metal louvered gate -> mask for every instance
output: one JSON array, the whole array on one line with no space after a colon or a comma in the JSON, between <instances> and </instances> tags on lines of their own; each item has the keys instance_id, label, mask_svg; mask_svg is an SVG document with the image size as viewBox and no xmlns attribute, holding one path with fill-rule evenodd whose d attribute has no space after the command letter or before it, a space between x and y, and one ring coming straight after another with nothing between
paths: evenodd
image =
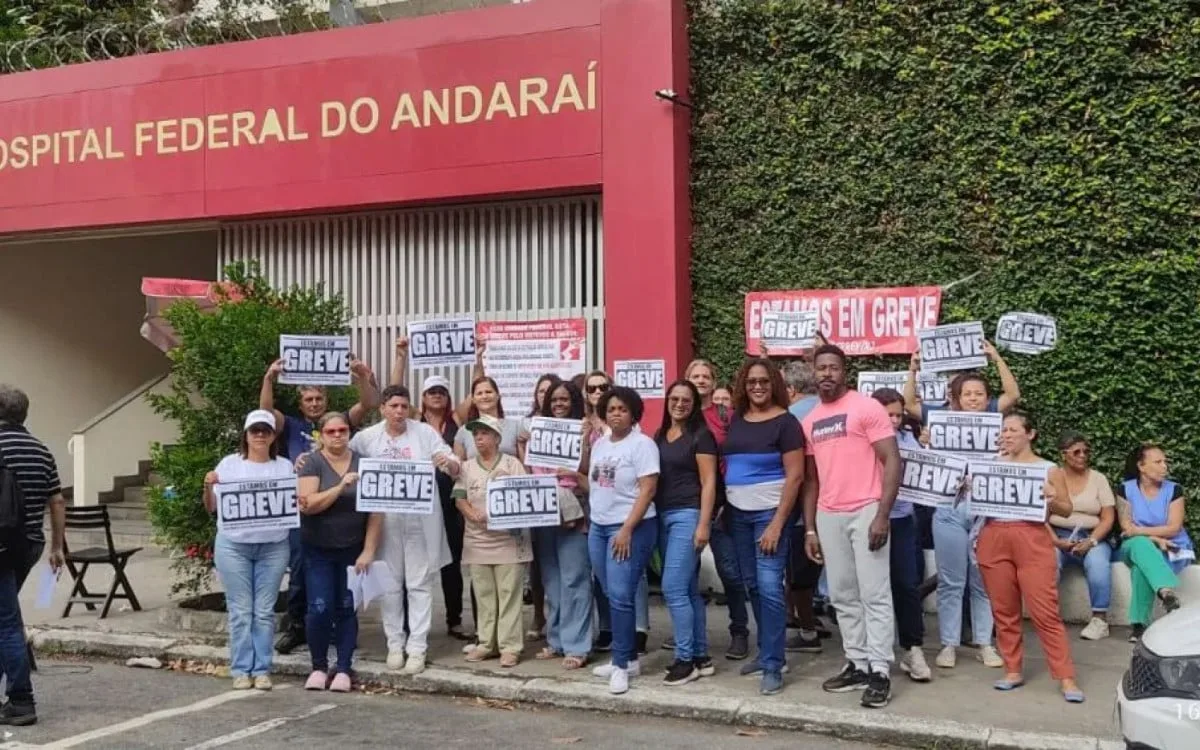
<instances>
[{"instance_id":1,"label":"metal louvered gate","mask_svg":"<svg viewBox=\"0 0 1200 750\"><path fill-rule=\"evenodd\" d=\"M258 261L265 277L277 288L324 284L327 295L342 293L349 308L353 350L374 368L382 385L387 383L397 336L404 335L407 321L474 314L478 320L531 320L568 317L584 317L589 323L588 368L604 363L603 237L600 195L525 202L511 202L235 223L222 227L218 255L219 271L233 261ZM457 399L469 388L470 367L426 369L410 374L408 384L415 389L425 375L438 372L450 378Z\"/></svg>"}]
</instances>

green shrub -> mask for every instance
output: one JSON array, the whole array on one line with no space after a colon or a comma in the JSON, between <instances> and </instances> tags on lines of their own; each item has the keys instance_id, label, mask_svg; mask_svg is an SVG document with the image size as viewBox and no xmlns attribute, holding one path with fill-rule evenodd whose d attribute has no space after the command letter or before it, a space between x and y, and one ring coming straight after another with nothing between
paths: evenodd
<instances>
[{"instance_id":1,"label":"green shrub","mask_svg":"<svg viewBox=\"0 0 1200 750\"><path fill-rule=\"evenodd\" d=\"M204 312L190 299L173 304L163 315L178 334L180 345L169 352L173 382L171 395L148 395L157 414L179 423L180 439L176 445L152 447L153 468L163 482L149 489L148 514L158 539L171 551L176 578L170 593L198 594L210 588L215 522L202 506L203 478L222 457L236 450L245 415L257 406L262 379L268 365L278 357L280 334L346 334L349 313L340 295L326 300L322 286L310 289L296 287L280 292L272 289L256 268L234 263L225 269L225 277L238 292L235 299L221 298L215 310ZM297 412L297 390L289 387L276 387L276 407L285 412ZM348 408L357 398L350 389L329 389L333 408Z\"/></svg>"},{"instance_id":2,"label":"green shrub","mask_svg":"<svg viewBox=\"0 0 1200 750\"><path fill-rule=\"evenodd\" d=\"M1197 246L1200 235L1200 17L1188 0L1073 3L1033 0L1004 3L950 0L915 3L817 0L692 0L693 104L694 319L698 349L730 373L741 359L743 295L747 290L945 284L979 271L978 276L946 293L942 321L982 320L991 331L1004 311L1025 310L1054 315L1059 321L1060 344L1054 353L1007 357L1041 426L1041 451L1053 458L1052 441L1063 428L1079 428L1092 438L1099 468L1116 478L1125 454L1143 440L1162 441L1171 455L1174 475L1192 490L1200 486L1200 454L1191 399L1200 388ZM904 359L860 360L863 369L901 369ZM1190 504L1192 534L1200 533L1200 502Z\"/></svg>"}]
</instances>

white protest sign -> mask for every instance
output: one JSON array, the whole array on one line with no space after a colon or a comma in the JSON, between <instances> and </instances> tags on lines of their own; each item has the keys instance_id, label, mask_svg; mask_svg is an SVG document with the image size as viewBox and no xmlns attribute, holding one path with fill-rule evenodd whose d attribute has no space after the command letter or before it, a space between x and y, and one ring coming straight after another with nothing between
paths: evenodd
<instances>
[{"instance_id":1,"label":"white protest sign","mask_svg":"<svg viewBox=\"0 0 1200 750\"><path fill-rule=\"evenodd\" d=\"M908 371L863 371L857 375L857 390L864 395L870 395L880 388L891 388L902 393L909 376ZM922 403L933 406L945 404L948 384L947 378L939 374L920 372L917 375L917 385Z\"/></svg>"},{"instance_id":2,"label":"white protest sign","mask_svg":"<svg viewBox=\"0 0 1200 750\"><path fill-rule=\"evenodd\" d=\"M1013 312L1003 315L998 321L995 341L996 347L1005 348L1014 352L1026 354L1039 354L1053 350L1057 342L1057 324L1054 318L1040 314L1021 312Z\"/></svg>"},{"instance_id":3,"label":"white protest sign","mask_svg":"<svg viewBox=\"0 0 1200 750\"><path fill-rule=\"evenodd\" d=\"M525 451L525 464L530 467L557 469L561 468L577 471L581 462L583 442L582 434L583 422L579 420L542 417L534 417L530 420L529 437Z\"/></svg>"},{"instance_id":4,"label":"white protest sign","mask_svg":"<svg viewBox=\"0 0 1200 750\"><path fill-rule=\"evenodd\" d=\"M484 357L485 374L495 379L503 397L506 410L516 414L530 413L532 406L535 385L543 374L555 374L565 381L585 372L586 335L588 324L583 318L524 321L480 321L477 327L477 337L480 342L486 342Z\"/></svg>"},{"instance_id":5,"label":"white protest sign","mask_svg":"<svg viewBox=\"0 0 1200 750\"><path fill-rule=\"evenodd\" d=\"M455 365L474 365L476 357L475 332L475 318L462 318L445 320L411 321L407 323L407 334L409 341L410 364L415 369Z\"/></svg>"},{"instance_id":6,"label":"white protest sign","mask_svg":"<svg viewBox=\"0 0 1200 750\"><path fill-rule=\"evenodd\" d=\"M356 508L357 512L372 512L429 515L433 513L433 506L437 499L437 490L433 463L429 461L360 458Z\"/></svg>"},{"instance_id":7,"label":"white protest sign","mask_svg":"<svg viewBox=\"0 0 1200 750\"><path fill-rule=\"evenodd\" d=\"M999 451L998 442L1004 415L997 413L936 410L928 413L927 424L929 432L930 449L950 453L969 458L993 456Z\"/></svg>"},{"instance_id":8,"label":"white protest sign","mask_svg":"<svg viewBox=\"0 0 1200 750\"><path fill-rule=\"evenodd\" d=\"M984 339L982 322L977 321L968 323L944 325L923 329L917 333L921 362L921 371L932 373L978 369L986 366L988 361L984 348Z\"/></svg>"},{"instance_id":9,"label":"white protest sign","mask_svg":"<svg viewBox=\"0 0 1200 750\"><path fill-rule=\"evenodd\" d=\"M638 392L642 398L665 398L665 360L619 360L614 362L614 385L630 388Z\"/></svg>"},{"instance_id":10,"label":"white protest sign","mask_svg":"<svg viewBox=\"0 0 1200 750\"><path fill-rule=\"evenodd\" d=\"M218 532L287 530L299 528L300 522L296 495L297 481L295 477L274 479L251 480L239 482L219 483L212 488L216 501Z\"/></svg>"},{"instance_id":11,"label":"white protest sign","mask_svg":"<svg viewBox=\"0 0 1200 750\"><path fill-rule=\"evenodd\" d=\"M558 503L558 479L552 475L526 475L496 478L487 483L487 529L497 530L552 526L558 526L560 522Z\"/></svg>"},{"instance_id":12,"label":"white protest sign","mask_svg":"<svg viewBox=\"0 0 1200 750\"><path fill-rule=\"evenodd\" d=\"M952 504L957 494L967 470L968 460L929 450L901 449L900 453L903 461L901 481L897 500L933 507Z\"/></svg>"},{"instance_id":13,"label":"white protest sign","mask_svg":"<svg viewBox=\"0 0 1200 750\"><path fill-rule=\"evenodd\" d=\"M1029 521L1041 523L1046 521L1046 502L1043 492L1049 467L1045 465L1018 463L1006 461L971 461L969 467L971 494L971 511L973 515L991 518Z\"/></svg>"},{"instance_id":14,"label":"white protest sign","mask_svg":"<svg viewBox=\"0 0 1200 750\"><path fill-rule=\"evenodd\" d=\"M819 329L819 312L815 309L793 311L775 310L763 310L761 318L760 340L769 352L783 350L789 351L813 349Z\"/></svg>"},{"instance_id":15,"label":"white protest sign","mask_svg":"<svg viewBox=\"0 0 1200 750\"><path fill-rule=\"evenodd\" d=\"M322 386L343 386L351 384L350 360L350 336L320 336L280 335L280 354L283 370L278 380L280 384Z\"/></svg>"}]
</instances>

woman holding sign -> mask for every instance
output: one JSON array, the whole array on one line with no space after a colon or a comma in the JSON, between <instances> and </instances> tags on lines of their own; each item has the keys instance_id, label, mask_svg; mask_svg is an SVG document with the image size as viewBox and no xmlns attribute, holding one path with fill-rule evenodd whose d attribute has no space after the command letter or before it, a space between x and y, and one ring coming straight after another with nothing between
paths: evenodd
<instances>
[{"instance_id":1,"label":"woman holding sign","mask_svg":"<svg viewBox=\"0 0 1200 750\"><path fill-rule=\"evenodd\" d=\"M269 411L260 409L251 412L246 418L238 452L227 456L204 478L204 503L210 513L219 512L220 523L214 546L214 563L225 591L229 625L230 671L234 690L269 690L273 687L269 675L273 660L273 640L275 633L275 607L282 579L289 560L288 527L282 523L272 528L232 528L224 508L219 508L215 486L267 480L295 480L295 474L291 461L278 456L276 440L276 417ZM260 493L237 493L235 486L230 493L233 506L247 494L253 499ZM240 510L260 509L261 503L245 503ZM267 519L250 518L245 513L239 520L258 521ZM293 489L291 511L296 521Z\"/></svg>"},{"instance_id":2,"label":"woman holding sign","mask_svg":"<svg viewBox=\"0 0 1200 750\"><path fill-rule=\"evenodd\" d=\"M1009 691L1023 686L1023 608L1028 612L1042 646L1052 678L1060 682L1063 697L1070 703L1083 703L1084 695L1076 682L1076 675L1066 631L1059 610L1057 552L1042 522L1001 518L982 519L976 549L979 568L991 602L997 633L997 642L1006 670L1005 677L993 684L998 691ZM1019 411L1005 416L1000 437L1001 459L1006 462L1044 466L1048 470L1043 488L1047 514L1068 516L1072 510L1069 491L1062 470L1033 453L1032 446L1037 434L1030 416ZM1008 498L1010 489L1004 484L1002 493Z\"/></svg>"},{"instance_id":3,"label":"woman holding sign","mask_svg":"<svg viewBox=\"0 0 1200 750\"><path fill-rule=\"evenodd\" d=\"M715 672L708 651L705 602L699 593L699 554L708 543L716 494L717 446L701 412L701 399L698 389L688 380L679 380L668 387L662 424L654 437L659 451L661 470L655 500L659 521L659 547L662 558L662 590L674 627L675 659L663 682L670 686L682 685Z\"/></svg>"},{"instance_id":4,"label":"woman holding sign","mask_svg":"<svg viewBox=\"0 0 1200 750\"><path fill-rule=\"evenodd\" d=\"M652 439L634 428L643 416L643 402L637 391L624 387L614 387L603 394L597 405L597 412L605 416L609 433L596 442L591 452L589 549L592 567L610 606L612 634L612 662L592 670L595 676L609 679L610 693L621 694L627 692L629 678L639 674L635 598L654 549L657 534L656 511L652 504L660 470L658 450Z\"/></svg>"},{"instance_id":5,"label":"woman holding sign","mask_svg":"<svg viewBox=\"0 0 1200 750\"><path fill-rule=\"evenodd\" d=\"M467 410L467 421L473 421L484 415L494 418L500 426L501 435L500 452L520 459L518 441L521 429L521 419L506 419L498 385L495 380L487 376L479 376L474 379L471 386L470 405ZM454 453L461 460L476 458L476 445L466 430L457 432L454 443Z\"/></svg>"},{"instance_id":6,"label":"woman holding sign","mask_svg":"<svg viewBox=\"0 0 1200 750\"><path fill-rule=\"evenodd\" d=\"M356 510L356 490L359 456L348 448L350 428L347 418L342 413L330 412L319 420L319 448L308 455L301 468L297 491L301 514L301 537L304 550L307 600L306 632L314 669L305 684L305 689L347 692L351 689L350 671L358 634L358 621L347 580L349 567L362 575L375 558L382 530L383 516L377 513L361 513ZM331 640L336 645L337 661L334 677L329 679L328 652Z\"/></svg>"},{"instance_id":7,"label":"woman holding sign","mask_svg":"<svg viewBox=\"0 0 1200 750\"><path fill-rule=\"evenodd\" d=\"M589 557L585 500L588 490L587 473L591 445L584 435L578 470L530 467L532 474L557 474L561 526L533 528L533 541L546 601L546 647L535 657L542 660L563 657L562 666L569 671L586 665L592 645L593 598L591 565ZM541 417L583 421L585 408L582 392L572 383L552 377L552 384L542 403Z\"/></svg>"},{"instance_id":8,"label":"woman holding sign","mask_svg":"<svg viewBox=\"0 0 1200 750\"><path fill-rule=\"evenodd\" d=\"M1195 560L1194 546L1184 527L1185 503L1182 488L1168 478L1167 456L1159 446L1144 443L1130 455L1126 465L1125 480L1118 489L1118 516L1124 541L1120 549L1120 558L1130 568L1133 586L1130 607L1130 621L1133 627L1132 640L1140 639L1150 621L1156 597L1168 613L1181 606L1175 589L1178 584L1177 574Z\"/></svg>"}]
</instances>

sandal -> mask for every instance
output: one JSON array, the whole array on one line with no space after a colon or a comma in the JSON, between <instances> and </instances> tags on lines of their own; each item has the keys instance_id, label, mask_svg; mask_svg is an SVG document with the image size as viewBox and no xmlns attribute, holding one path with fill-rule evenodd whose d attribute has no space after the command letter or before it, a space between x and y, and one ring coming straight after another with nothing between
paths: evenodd
<instances>
[{"instance_id":1,"label":"sandal","mask_svg":"<svg viewBox=\"0 0 1200 750\"><path fill-rule=\"evenodd\" d=\"M544 630L532 629L525 633L525 639L528 641L538 641L544 639Z\"/></svg>"},{"instance_id":2,"label":"sandal","mask_svg":"<svg viewBox=\"0 0 1200 750\"><path fill-rule=\"evenodd\" d=\"M497 657L496 653L490 651L484 647L480 646L477 646L465 655L465 659L469 662L480 662Z\"/></svg>"},{"instance_id":3,"label":"sandal","mask_svg":"<svg viewBox=\"0 0 1200 750\"><path fill-rule=\"evenodd\" d=\"M509 653L504 653L500 655L500 666L503 668L512 668L517 666L519 662L519 657L517 654Z\"/></svg>"},{"instance_id":4,"label":"sandal","mask_svg":"<svg viewBox=\"0 0 1200 750\"><path fill-rule=\"evenodd\" d=\"M566 670L574 670L582 668L587 665L587 658L583 656L569 655L562 660L562 667Z\"/></svg>"},{"instance_id":5,"label":"sandal","mask_svg":"<svg viewBox=\"0 0 1200 750\"><path fill-rule=\"evenodd\" d=\"M546 646L535 655L535 660L551 660L563 656L562 652L556 652L553 648Z\"/></svg>"}]
</instances>

